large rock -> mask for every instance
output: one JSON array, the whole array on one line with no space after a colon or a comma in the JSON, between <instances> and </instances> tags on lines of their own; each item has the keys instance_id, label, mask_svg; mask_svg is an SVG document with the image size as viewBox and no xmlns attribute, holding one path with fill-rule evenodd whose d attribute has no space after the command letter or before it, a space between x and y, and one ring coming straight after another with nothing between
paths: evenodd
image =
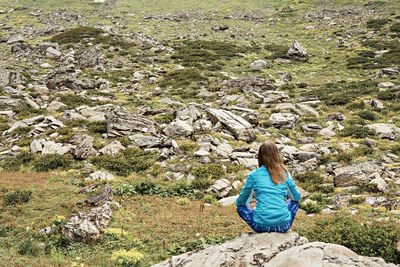
<instances>
[{"instance_id":1,"label":"large rock","mask_svg":"<svg viewBox=\"0 0 400 267\"><path fill-rule=\"evenodd\" d=\"M397 136L400 135L400 128L396 127L394 124L382 123L377 123L375 124L367 125L368 128L374 130L376 135L382 138L393 139Z\"/></svg>"},{"instance_id":2,"label":"large rock","mask_svg":"<svg viewBox=\"0 0 400 267\"><path fill-rule=\"evenodd\" d=\"M111 155L113 156L121 151L127 149L119 142L121 141L116 140L99 150L100 153L104 155Z\"/></svg>"},{"instance_id":3,"label":"large rock","mask_svg":"<svg viewBox=\"0 0 400 267\"><path fill-rule=\"evenodd\" d=\"M250 64L250 68L253 69L265 69L270 67L270 66L266 61L262 60L256 60Z\"/></svg>"},{"instance_id":4,"label":"large rock","mask_svg":"<svg viewBox=\"0 0 400 267\"><path fill-rule=\"evenodd\" d=\"M91 209L87 212L79 212L73 215L67 223L62 229L62 234L68 238L73 241L77 241L87 243L92 243L99 239L104 231L107 227L112 215L111 203L113 196L112 191L109 185L106 185L102 190L100 195L91 196L80 203L77 203L81 205L85 203L96 207Z\"/></svg>"},{"instance_id":5,"label":"large rock","mask_svg":"<svg viewBox=\"0 0 400 267\"><path fill-rule=\"evenodd\" d=\"M187 253L172 257L160 263L153 265L153 267L169 267L173 266L188 267L225 267L229 266L236 267L249 267L253 266L274 267L299 267L305 266L309 267L332 266L373 266L394 267L397 265L391 264L386 264L384 260L380 258L366 257L360 256L346 247L334 244L319 242L308 243L307 239L298 235L297 233L290 231L286 233L260 233L244 234L229 242L217 245L209 246L204 249L197 251L192 251Z\"/></svg>"},{"instance_id":6,"label":"large rock","mask_svg":"<svg viewBox=\"0 0 400 267\"><path fill-rule=\"evenodd\" d=\"M281 129L290 128L288 129L294 128L299 117L300 116L290 113L273 113L269 118L270 123L275 127L278 128L283 128Z\"/></svg>"},{"instance_id":7,"label":"large rock","mask_svg":"<svg viewBox=\"0 0 400 267\"><path fill-rule=\"evenodd\" d=\"M148 136L141 134L137 134L129 136L129 140L131 140L133 145L142 148L167 147L173 146L172 145L172 141L164 136L157 137L153 136Z\"/></svg>"},{"instance_id":8,"label":"large rock","mask_svg":"<svg viewBox=\"0 0 400 267\"><path fill-rule=\"evenodd\" d=\"M208 190L208 191L212 191L222 198L227 196L232 188L232 185L230 181L226 179L219 179L221 180L217 180Z\"/></svg>"},{"instance_id":9,"label":"large rock","mask_svg":"<svg viewBox=\"0 0 400 267\"><path fill-rule=\"evenodd\" d=\"M26 102L24 100L20 99L12 98L5 96L0 96L0 110L10 110L19 108L23 108L27 106Z\"/></svg>"},{"instance_id":10,"label":"large rock","mask_svg":"<svg viewBox=\"0 0 400 267\"><path fill-rule=\"evenodd\" d=\"M138 132L155 134L157 131L157 124L152 120L146 117L120 110L113 110L111 113L107 113L105 117L107 122L107 131L108 137L118 137L130 134L131 133Z\"/></svg>"},{"instance_id":11,"label":"large rock","mask_svg":"<svg viewBox=\"0 0 400 267\"><path fill-rule=\"evenodd\" d=\"M76 119L80 119L92 121L106 121L105 116L106 114L111 112L114 110L119 110L120 108L121 107L111 104L104 104L106 105L94 106L96 107L80 106L78 107L73 110L67 110L64 112L63 119L69 120Z\"/></svg>"},{"instance_id":12,"label":"large rock","mask_svg":"<svg viewBox=\"0 0 400 267\"><path fill-rule=\"evenodd\" d=\"M334 170L334 185L337 187L346 187L350 186L357 185L362 181L367 181L370 174L379 170L383 168L381 165L374 161L368 161L366 162L360 162L352 164L348 166L343 167L339 167Z\"/></svg>"},{"instance_id":13,"label":"large rock","mask_svg":"<svg viewBox=\"0 0 400 267\"><path fill-rule=\"evenodd\" d=\"M291 48L287 51L288 56L305 57L309 57L308 51L303 47L300 44L297 40L294 40L294 41Z\"/></svg>"},{"instance_id":14,"label":"large rock","mask_svg":"<svg viewBox=\"0 0 400 267\"><path fill-rule=\"evenodd\" d=\"M35 137L40 135L48 130L60 128L58 127L64 127L64 124L60 121L56 119L52 116L46 116L40 115L35 117L34 117L15 122L15 123L11 125L11 128L6 131L3 132L3 136L7 136L11 135L14 130L18 128L23 127L33 126L35 128L26 135L29 137Z\"/></svg>"},{"instance_id":15,"label":"large rock","mask_svg":"<svg viewBox=\"0 0 400 267\"><path fill-rule=\"evenodd\" d=\"M71 138L71 141L76 147L73 154L74 154L75 158L80 159L86 159L91 156L97 155L97 151L93 148L93 145L94 137L84 134L77 134Z\"/></svg>"},{"instance_id":16,"label":"large rock","mask_svg":"<svg viewBox=\"0 0 400 267\"><path fill-rule=\"evenodd\" d=\"M248 142L253 142L256 138L256 136L253 129L251 124L242 117L238 116L231 112L226 110L209 108L206 111L211 121L215 124L219 122L234 135L237 139Z\"/></svg>"},{"instance_id":17,"label":"large rock","mask_svg":"<svg viewBox=\"0 0 400 267\"><path fill-rule=\"evenodd\" d=\"M79 54L76 56L78 64L83 67L94 67L102 63L102 58L103 56L102 51L96 48L90 48L92 49L85 50L83 53Z\"/></svg>"},{"instance_id":18,"label":"large rock","mask_svg":"<svg viewBox=\"0 0 400 267\"><path fill-rule=\"evenodd\" d=\"M176 120L176 121L171 122L163 131L164 134L170 137L182 139L189 137L194 131L193 127L188 122L180 120Z\"/></svg>"}]
</instances>

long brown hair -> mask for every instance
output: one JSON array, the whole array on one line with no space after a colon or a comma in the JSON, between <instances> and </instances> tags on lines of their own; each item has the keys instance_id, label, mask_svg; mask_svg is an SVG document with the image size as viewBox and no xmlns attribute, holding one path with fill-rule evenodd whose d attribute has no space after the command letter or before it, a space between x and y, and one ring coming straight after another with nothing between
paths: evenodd
<instances>
[{"instance_id":1,"label":"long brown hair","mask_svg":"<svg viewBox=\"0 0 400 267\"><path fill-rule=\"evenodd\" d=\"M284 165L280 156L279 151L277 147L273 142L267 141L260 146L258 153L258 159L259 167L263 166L267 168L270 174L272 180L274 184L278 184L285 181L284 174L284 169L287 173L287 169Z\"/></svg>"}]
</instances>

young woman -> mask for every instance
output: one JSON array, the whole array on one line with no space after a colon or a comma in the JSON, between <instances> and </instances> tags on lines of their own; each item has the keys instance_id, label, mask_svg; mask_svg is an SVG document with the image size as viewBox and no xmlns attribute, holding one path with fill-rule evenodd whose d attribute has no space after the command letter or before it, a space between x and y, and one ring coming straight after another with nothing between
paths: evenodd
<instances>
[{"instance_id":1,"label":"young woman","mask_svg":"<svg viewBox=\"0 0 400 267\"><path fill-rule=\"evenodd\" d=\"M270 142L264 142L259 149L258 156L259 168L254 170L248 175L246 183L236 201L237 211L240 217L256 232L285 232L289 230L292 225L299 206L299 201L301 197L300 193L296 190L296 186L290 174L287 169L283 164L278 149L274 143ZM255 210L248 206L252 198L253 190L255 191L255 196L257 203ZM286 202L285 200L288 195L290 199Z\"/></svg>"}]
</instances>

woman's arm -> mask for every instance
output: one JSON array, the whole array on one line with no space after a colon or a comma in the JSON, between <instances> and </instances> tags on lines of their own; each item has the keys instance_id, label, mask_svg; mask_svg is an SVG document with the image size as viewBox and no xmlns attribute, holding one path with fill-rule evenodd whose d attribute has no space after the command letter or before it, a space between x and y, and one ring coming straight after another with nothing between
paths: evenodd
<instances>
[{"instance_id":1,"label":"woman's arm","mask_svg":"<svg viewBox=\"0 0 400 267\"><path fill-rule=\"evenodd\" d=\"M301 199L301 195L297 189L296 190L296 186L290 173L289 172L289 177L286 182L287 186L288 194L291 199L296 201L300 201Z\"/></svg>"},{"instance_id":2,"label":"woman's arm","mask_svg":"<svg viewBox=\"0 0 400 267\"><path fill-rule=\"evenodd\" d=\"M236 201L236 206L244 205L248 205L250 202L252 198L253 184L253 179L251 174L249 174L247 178L246 183Z\"/></svg>"}]
</instances>

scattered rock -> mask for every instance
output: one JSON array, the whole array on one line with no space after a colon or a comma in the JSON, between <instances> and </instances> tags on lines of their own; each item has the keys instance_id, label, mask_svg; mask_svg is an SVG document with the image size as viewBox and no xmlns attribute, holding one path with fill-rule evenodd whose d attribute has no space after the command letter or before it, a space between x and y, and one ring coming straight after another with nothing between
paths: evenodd
<instances>
[{"instance_id":1,"label":"scattered rock","mask_svg":"<svg viewBox=\"0 0 400 267\"><path fill-rule=\"evenodd\" d=\"M182 139L189 137L194 131L194 130L190 124L185 121L178 120L170 123L163 131L164 134L170 137L172 137Z\"/></svg>"},{"instance_id":2,"label":"scattered rock","mask_svg":"<svg viewBox=\"0 0 400 267\"><path fill-rule=\"evenodd\" d=\"M217 194L221 198L226 197L229 193L232 188L232 185L230 181L226 179L219 179L221 180L217 180L208 190L208 191L212 191Z\"/></svg>"},{"instance_id":3,"label":"scattered rock","mask_svg":"<svg viewBox=\"0 0 400 267\"><path fill-rule=\"evenodd\" d=\"M264 69L272 67L265 61L263 60L256 60L250 64L250 68L253 69Z\"/></svg>"},{"instance_id":4,"label":"scattered rock","mask_svg":"<svg viewBox=\"0 0 400 267\"><path fill-rule=\"evenodd\" d=\"M273 113L269 118L270 123L275 127L277 128L286 129L284 128L290 129L294 128L296 124L299 117L300 116L290 113Z\"/></svg>"},{"instance_id":5,"label":"scattered rock","mask_svg":"<svg viewBox=\"0 0 400 267\"><path fill-rule=\"evenodd\" d=\"M368 128L374 130L376 135L381 138L385 138L393 140L396 136L400 135L400 128L397 128L394 124L382 123L377 123L375 124L367 125Z\"/></svg>"},{"instance_id":6,"label":"scattered rock","mask_svg":"<svg viewBox=\"0 0 400 267\"><path fill-rule=\"evenodd\" d=\"M120 152L121 151L125 149L127 149L119 142L121 141L116 140L99 150L100 153L104 155L109 155L113 156Z\"/></svg>"},{"instance_id":7,"label":"scattered rock","mask_svg":"<svg viewBox=\"0 0 400 267\"><path fill-rule=\"evenodd\" d=\"M97 171L95 172L90 174L89 177L85 178L85 180L94 181L99 180L101 181L106 180L110 180L115 179L115 176L113 174L103 171Z\"/></svg>"},{"instance_id":8,"label":"scattered rock","mask_svg":"<svg viewBox=\"0 0 400 267\"><path fill-rule=\"evenodd\" d=\"M294 41L291 48L287 51L288 56L305 57L309 57L309 55L306 49L302 47L298 41L296 40L294 40Z\"/></svg>"},{"instance_id":9,"label":"scattered rock","mask_svg":"<svg viewBox=\"0 0 400 267\"><path fill-rule=\"evenodd\" d=\"M250 123L241 117L236 115L229 111L220 109L214 109L210 108L206 110L206 111L211 121L215 124L219 122L235 136L239 140L250 142L254 141L256 138L254 131Z\"/></svg>"},{"instance_id":10,"label":"scattered rock","mask_svg":"<svg viewBox=\"0 0 400 267\"><path fill-rule=\"evenodd\" d=\"M91 156L97 155L97 151L93 148L93 145L94 137L86 135L87 134L77 134L71 138L71 143L75 145L76 146L73 154L74 154L75 158L80 159L86 159L90 157Z\"/></svg>"},{"instance_id":11,"label":"scattered rock","mask_svg":"<svg viewBox=\"0 0 400 267\"><path fill-rule=\"evenodd\" d=\"M138 132L156 134L157 130L157 124L153 121L146 117L120 110L115 110L106 114L105 117L107 121L107 133L108 137L117 137L127 135L131 133Z\"/></svg>"}]
</instances>

